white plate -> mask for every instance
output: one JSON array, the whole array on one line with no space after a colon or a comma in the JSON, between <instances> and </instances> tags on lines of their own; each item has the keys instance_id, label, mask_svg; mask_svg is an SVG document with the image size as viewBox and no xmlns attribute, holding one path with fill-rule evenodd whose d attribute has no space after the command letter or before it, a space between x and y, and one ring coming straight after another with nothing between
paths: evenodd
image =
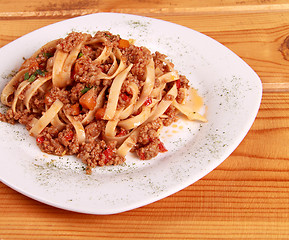
<instances>
[{"instance_id":1,"label":"white plate","mask_svg":"<svg viewBox=\"0 0 289 240\"><path fill-rule=\"evenodd\" d=\"M129 155L125 165L104 167L94 169L92 175L86 175L84 171L85 166L75 157L57 157L42 153L36 145L35 141L22 126L0 122L0 147L1 151L0 170L0 178L3 183L23 194L44 203L60 208L78 212L94 214L110 214L122 212L143 206L168 196L186 187L200 179L216 167L231 154L245 136L252 124L259 108L262 94L262 86L259 78L253 70L237 56L221 44L200 33L182 26L159 20L133 15L110 13L99 13L71 19L47 26L26 35L0 49L1 62L0 67L0 91L9 79L9 75L19 67L23 61L23 57L27 58L37 49L48 41L65 36L72 31L79 31L93 33L99 30L107 30L124 38L131 38L136 39L136 45L148 47L152 51L158 51L167 55L173 62L180 73L186 75L192 86L198 89L208 108L207 113L208 123L200 124L182 120L168 128L163 129L162 139L169 151L149 161L140 161Z\"/></svg>"}]
</instances>

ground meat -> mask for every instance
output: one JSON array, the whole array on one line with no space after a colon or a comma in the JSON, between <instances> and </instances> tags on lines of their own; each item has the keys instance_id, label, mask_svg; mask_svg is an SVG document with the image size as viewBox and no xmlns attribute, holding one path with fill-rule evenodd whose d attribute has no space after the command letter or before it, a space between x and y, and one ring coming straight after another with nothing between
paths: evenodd
<instances>
[{"instance_id":1,"label":"ground meat","mask_svg":"<svg viewBox=\"0 0 289 240\"><path fill-rule=\"evenodd\" d=\"M184 75L180 75L179 78L180 82L180 86L181 88L185 88L188 89L189 87L189 81Z\"/></svg>"},{"instance_id":2,"label":"ground meat","mask_svg":"<svg viewBox=\"0 0 289 240\"><path fill-rule=\"evenodd\" d=\"M44 102L45 100L43 96L43 93L39 92L38 94L34 95L30 101L30 107L33 109L37 109L37 112L44 112L45 110L45 102Z\"/></svg>"},{"instance_id":3,"label":"ground meat","mask_svg":"<svg viewBox=\"0 0 289 240\"><path fill-rule=\"evenodd\" d=\"M178 119L177 117L178 111L175 107L171 105L166 111L165 114L167 117L162 119L163 123L164 126L168 126L172 124L172 123L177 121Z\"/></svg>"},{"instance_id":4,"label":"ground meat","mask_svg":"<svg viewBox=\"0 0 289 240\"><path fill-rule=\"evenodd\" d=\"M60 143L60 139L56 137L58 131L54 131L56 130L52 127L46 127L39 135L36 140L36 142L41 151L51 154L62 156L62 155L66 154L65 147Z\"/></svg>"},{"instance_id":5,"label":"ground meat","mask_svg":"<svg viewBox=\"0 0 289 240\"><path fill-rule=\"evenodd\" d=\"M163 99L166 101L173 101L174 100L174 96L170 94L167 94Z\"/></svg>"},{"instance_id":6,"label":"ground meat","mask_svg":"<svg viewBox=\"0 0 289 240\"><path fill-rule=\"evenodd\" d=\"M126 58L128 62L134 64L131 70L132 74L136 76L140 80L144 80L145 72L146 74L146 67L152 57L151 53L150 52L147 48L143 47L138 47L134 45L130 45L129 47L122 50L122 53Z\"/></svg>"},{"instance_id":7,"label":"ground meat","mask_svg":"<svg viewBox=\"0 0 289 240\"><path fill-rule=\"evenodd\" d=\"M155 157L159 154L157 153L166 152L167 150L164 146L162 142L161 142L159 138L157 138L151 141L147 144L145 146L139 147L136 151L137 156L142 160L147 160Z\"/></svg>"},{"instance_id":8,"label":"ground meat","mask_svg":"<svg viewBox=\"0 0 289 240\"><path fill-rule=\"evenodd\" d=\"M163 73L167 72L167 68L163 61L165 60L167 56L158 52L156 52L152 55L154 60L155 66L155 68L159 70L159 71Z\"/></svg>"},{"instance_id":9,"label":"ground meat","mask_svg":"<svg viewBox=\"0 0 289 240\"><path fill-rule=\"evenodd\" d=\"M65 148L66 153L64 154L74 155L72 154L77 154L79 151L79 145L76 134L74 130L71 125L67 125L65 129L58 134L57 137L59 140L59 141Z\"/></svg>"},{"instance_id":10,"label":"ground meat","mask_svg":"<svg viewBox=\"0 0 289 240\"><path fill-rule=\"evenodd\" d=\"M76 62L74 66L72 77L76 82L85 83L83 84L94 86L99 86L101 83L101 79L100 81L99 75L103 70L99 65L95 63L87 56L81 56Z\"/></svg>"},{"instance_id":11,"label":"ground meat","mask_svg":"<svg viewBox=\"0 0 289 240\"><path fill-rule=\"evenodd\" d=\"M137 149L136 152L136 153L141 160L147 160L152 158L158 155L159 151L158 147L159 141L158 139L154 139L154 140L150 142L144 146Z\"/></svg>"},{"instance_id":12,"label":"ground meat","mask_svg":"<svg viewBox=\"0 0 289 240\"><path fill-rule=\"evenodd\" d=\"M60 49L65 52L69 52L75 47L81 43L83 41L84 37L82 33L73 32L71 33L57 45L57 48Z\"/></svg>"},{"instance_id":13,"label":"ground meat","mask_svg":"<svg viewBox=\"0 0 289 240\"><path fill-rule=\"evenodd\" d=\"M14 115L12 109L9 109L5 114L1 113L0 114L0 119L2 122L6 122L12 124L14 124L18 121L14 119Z\"/></svg>"},{"instance_id":14,"label":"ground meat","mask_svg":"<svg viewBox=\"0 0 289 240\"><path fill-rule=\"evenodd\" d=\"M46 127L39 135L36 140L37 144L42 151L51 154L58 155L60 156L65 154L68 155L77 154L79 151L79 146L76 135L71 125L67 125L65 129L59 132L60 131L56 128L52 126Z\"/></svg>"},{"instance_id":15,"label":"ground meat","mask_svg":"<svg viewBox=\"0 0 289 240\"><path fill-rule=\"evenodd\" d=\"M115 143L111 144L104 142L106 141L95 139L94 141L90 141L80 147L80 151L78 155L77 155L83 162L87 164L88 167L87 172L90 173L91 169L97 166L111 165L115 165L122 164L125 160L124 158L117 155L116 152Z\"/></svg>"},{"instance_id":16,"label":"ground meat","mask_svg":"<svg viewBox=\"0 0 289 240\"><path fill-rule=\"evenodd\" d=\"M90 59L94 59L96 58L96 54L92 47L86 45L82 47L80 51L82 55L83 54L85 56L89 57Z\"/></svg>"},{"instance_id":17,"label":"ground meat","mask_svg":"<svg viewBox=\"0 0 289 240\"><path fill-rule=\"evenodd\" d=\"M39 65L37 60L35 59L37 58L32 57L30 58L25 60L25 61L22 65L20 69L20 70L28 68L28 71L29 75L33 74L38 68L39 70Z\"/></svg>"},{"instance_id":18,"label":"ground meat","mask_svg":"<svg viewBox=\"0 0 289 240\"><path fill-rule=\"evenodd\" d=\"M31 121L34 117L34 115L29 112L29 111L25 109L23 112L19 111L18 110L15 114L12 110L13 109L8 109L6 113L4 114L0 113L0 120L4 122L11 123L9 124L14 124L17 122L18 122L26 126L27 129L29 129L31 128L30 123Z\"/></svg>"},{"instance_id":19,"label":"ground meat","mask_svg":"<svg viewBox=\"0 0 289 240\"><path fill-rule=\"evenodd\" d=\"M119 43L118 43L120 39L120 37L121 36L112 34L108 31L98 31L94 36L93 38L97 38L97 39L101 38L105 39L104 44L106 46L113 47L117 47Z\"/></svg>"},{"instance_id":20,"label":"ground meat","mask_svg":"<svg viewBox=\"0 0 289 240\"><path fill-rule=\"evenodd\" d=\"M176 98L176 101L181 104L184 100L186 96L186 93L184 88L179 88L178 90L178 94Z\"/></svg>"},{"instance_id":21,"label":"ground meat","mask_svg":"<svg viewBox=\"0 0 289 240\"><path fill-rule=\"evenodd\" d=\"M137 142L137 144L144 145L148 144L150 141L155 139L158 138L159 134L158 133L159 130L162 126L162 122L160 118L159 118L154 121L147 124L140 128L139 134Z\"/></svg>"},{"instance_id":22,"label":"ground meat","mask_svg":"<svg viewBox=\"0 0 289 240\"><path fill-rule=\"evenodd\" d=\"M50 91L45 95L45 100L44 100L47 105L50 106L58 99L63 103L66 104L70 103L68 96L69 96L69 91L65 90L66 89L61 89L57 87L52 87Z\"/></svg>"},{"instance_id":23,"label":"ground meat","mask_svg":"<svg viewBox=\"0 0 289 240\"><path fill-rule=\"evenodd\" d=\"M106 123L102 120L98 120L95 122L93 122L87 125L85 128L86 137L88 141L92 141L97 138L104 132Z\"/></svg>"},{"instance_id":24,"label":"ground meat","mask_svg":"<svg viewBox=\"0 0 289 240\"><path fill-rule=\"evenodd\" d=\"M143 160L147 160L152 158L156 156L161 152L165 152L166 150L159 138L159 130L162 126L162 120L159 118L154 121L149 123L142 127L141 127L137 141L137 143L133 149L132 148L132 152L135 152L140 159Z\"/></svg>"}]
</instances>

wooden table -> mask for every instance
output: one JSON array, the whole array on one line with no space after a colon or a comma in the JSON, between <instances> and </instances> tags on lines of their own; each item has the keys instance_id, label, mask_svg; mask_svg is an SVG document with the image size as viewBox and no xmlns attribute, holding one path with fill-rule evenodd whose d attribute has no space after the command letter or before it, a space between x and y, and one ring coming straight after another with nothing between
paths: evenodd
<instances>
[{"instance_id":1,"label":"wooden table","mask_svg":"<svg viewBox=\"0 0 289 240\"><path fill-rule=\"evenodd\" d=\"M289 4L287 0L212 0L208 1L188 0L89 0L50 0L46 1L30 0L2 1L0 3L0 47L19 37L43 26L76 16L99 12L116 12L137 14L165 20L186 26L201 32L219 41L237 54L255 70L263 82L263 100L257 117L250 131L236 150L220 166L196 183L173 195L150 205L120 214L104 216L87 215L70 212L51 207L28 198L0 183L0 239L150 239L289 239L289 64L280 51L280 46L289 34Z\"/></svg>"}]
</instances>

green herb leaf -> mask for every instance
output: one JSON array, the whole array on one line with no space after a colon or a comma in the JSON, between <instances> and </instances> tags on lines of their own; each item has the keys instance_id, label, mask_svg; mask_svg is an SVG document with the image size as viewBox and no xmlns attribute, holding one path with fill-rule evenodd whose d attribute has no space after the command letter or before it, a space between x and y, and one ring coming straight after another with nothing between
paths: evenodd
<instances>
[{"instance_id":1,"label":"green herb leaf","mask_svg":"<svg viewBox=\"0 0 289 240\"><path fill-rule=\"evenodd\" d=\"M24 75L24 80L28 80L29 78L29 73L27 71Z\"/></svg>"},{"instance_id":2,"label":"green herb leaf","mask_svg":"<svg viewBox=\"0 0 289 240\"><path fill-rule=\"evenodd\" d=\"M49 58L53 56L53 54L48 52L44 52L43 55L44 57Z\"/></svg>"},{"instance_id":3,"label":"green herb leaf","mask_svg":"<svg viewBox=\"0 0 289 240\"><path fill-rule=\"evenodd\" d=\"M112 38L112 35L108 34L109 33L105 33L104 35L109 38Z\"/></svg>"},{"instance_id":4,"label":"green herb leaf","mask_svg":"<svg viewBox=\"0 0 289 240\"><path fill-rule=\"evenodd\" d=\"M85 87L85 88L81 90L82 95L83 94L90 90L92 88L90 87Z\"/></svg>"},{"instance_id":5,"label":"green herb leaf","mask_svg":"<svg viewBox=\"0 0 289 240\"><path fill-rule=\"evenodd\" d=\"M37 75L45 76L45 71L38 69L35 71L36 76Z\"/></svg>"},{"instance_id":6,"label":"green herb leaf","mask_svg":"<svg viewBox=\"0 0 289 240\"><path fill-rule=\"evenodd\" d=\"M81 52L80 51L77 58L79 58L83 56L84 54Z\"/></svg>"},{"instance_id":7,"label":"green herb leaf","mask_svg":"<svg viewBox=\"0 0 289 240\"><path fill-rule=\"evenodd\" d=\"M36 75L34 74L33 74L29 77L28 81L31 82L32 82L36 79Z\"/></svg>"}]
</instances>

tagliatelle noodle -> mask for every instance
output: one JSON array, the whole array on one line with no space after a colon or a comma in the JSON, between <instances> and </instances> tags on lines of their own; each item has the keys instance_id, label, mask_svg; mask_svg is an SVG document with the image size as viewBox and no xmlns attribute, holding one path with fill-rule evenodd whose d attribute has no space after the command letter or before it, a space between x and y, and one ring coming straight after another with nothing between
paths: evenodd
<instances>
[{"instance_id":1,"label":"tagliatelle noodle","mask_svg":"<svg viewBox=\"0 0 289 240\"><path fill-rule=\"evenodd\" d=\"M185 115L186 115L189 120L197 120L203 122L207 122L207 119L199 113L197 112L191 111L193 110L189 107L185 105L182 105L178 103L175 100L173 103L173 107L174 106L181 112Z\"/></svg>"},{"instance_id":2,"label":"tagliatelle noodle","mask_svg":"<svg viewBox=\"0 0 289 240\"><path fill-rule=\"evenodd\" d=\"M107 75L111 76L114 72L115 73L118 67L118 65L116 57L114 53L112 51L110 54L111 59L112 57L113 62L110 68L107 73Z\"/></svg>"},{"instance_id":3,"label":"tagliatelle noodle","mask_svg":"<svg viewBox=\"0 0 289 240\"><path fill-rule=\"evenodd\" d=\"M139 92L139 88L138 87L134 82L130 82L128 86L128 87L132 92L132 97L129 104L120 114L119 119L122 120L127 118L133 113L135 104L137 100Z\"/></svg>"},{"instance_id":4,"label":"tagliatelle noodle","mask_svg":"<svg viewBox=\"0 0 289 240\"><path fill-rule=\"evenodd\" d=\"M48 49L56 49L56 47L59 41L59 39L55 39L57 40L53 40L47 43L40 48L30 57L35 58L37 57L37 56L45 50Z\"/></svg>"},{"instance_id":5,"label":"tagliatelle noodle","mask_svg":"<svg viewBox=\"0 0 289 240\"><path fill-rule=\"evenodd\" d=\"M30 110L30 106L29 104L30 100L37 91L39 88L41 86L46 82L52 79L50 73L49 75L42 77L37 78L32 84L30 84L29 88L26 90L24 100L24 104L28 110Z\"/></svg>"},{"instance_id":6,"label":"tagliatelle noodle","mask_svg":"<svg viewBox=\"0 0 289 240\"><path fill-rule=\"evenodd\" d=\"M110 79L114 78L124 70L126 66L124 62L121 60L120 59L120 63L118 67L112 75L109 75L102 72L99 75L99 79Z\"/></svg>"},{"instance_id":7,"label":"tagliatelle noodle","mask_svg":"<svg viewBox=\"0 0 289 240\"><path fill-rule=\"evenodd\" d=\"M110 142L115 141L117 143L117 147L118 147L130 136L132 132L131 132L127 134L122 136L112 136L114 137L104 135L103 137L105 141Z\"/></svg>"},{"instance_id":8,"label":"tagliatelle noodle","mask_svg":"<svg viewBox=\"0 0 289 240\"><path fill-rule=\"evenodd\" d=\"M116 134L116 127L118 124L119 120L109 120L106 125L105 132L105 136L112 137L114 137Z\"/></svg>"},{"instance_id":9,"label":"tagliatelle noodle","mask_svg":"<svg viewBox=\"0 0 289 240\"><path fill-rule=\"evenodd\" d=\"M117 154L122 157L125 157L127 154L132 148L136 144L139 133L140 128L137 128L125 139L121 145L117 150Z\"/></svg>"},{"instance_id":10,"label":"tagliatelle noodle","mask_svg":"<svg viewBox=\"0 0 289 240\"><path fill-rule=\"evenodd\" d=\"M47 126L58 113L61 109L63 107L63 103L59 100L57 99L51 106L42 116L34 125L30 130L30 134L35 137L37 137L42 130Z\"/></svg>"},{"instance_id":11,"label":"tagliatelle noodle","mask_svg":"<svg viewBox=\"0 0 289 240\"><path fill-rule=\"evenodd\" d=\"M107 41L107 39L103 37L99 37L95 38L92 38L85 42L87 43L84 44L89 45L94 45L99 43L103 43Z\"/></svg>"},{"instance_id":12,"label":"tagliatelle noodle","mask_svg":"<svg viewBox=\"0 0 289 240\"><path fill-rule=\"evenodd\" d=\"M174 106L190 120L197 120L202 122L206 122L208 120L198 112L200 111L200 110L203 105L203 100L198 94L195 88L190 88L188 92L188 95L184 104L180 104L176 101L174 99L173 103L173 107Z\"/></svg>"},{"instance_id":13,"label":"tagliatelle noodle","mask_svg":"<svg viewBox=\"0 0 289 240\"><path fill-rule=\"evenodd\" d=\"M155 73L154 62L152 58L151 58L147 66L146 67L146 79L144 84L143 89L140 95L139 99L136 103L134 108L134 112L136 112L144 103L147 99L151 93L153 89L155 82Z\"/></svg>"},{"instance_id":14,"label":"tagliatelle noodle","mask_svg":"<svg viewBox=\"0 0 289 240\"><path fill-rule=\"evenodd\" d=\"M165 96L154 109L151 115L146 122L152 121L156 119L162 115L173 102L173 101L176 97L178 92L177 93L177 88L175 83L172 88L169 90ZM169 95L170 97L167 101L166 99Z\"/></svg>"},{"instance_id":15,"label":"tagliatelle noodle","mask_svg":"<svg viewBox=\"0 0 289 240\"><path fill-rule=\"evenodd\" d=\"M53 69L52 73L53 85L59 87L64 87L66 84L66 82L62 81L62 70L64 66L65 60L67 59L68 53L67 53L63 51L58 49L59 50L56 50L54 57Z\"/></svg>"},{"instance_id":16,"label":"tagliatelle noodle","mask_svg":"<svg viewBox=\"0 0 289 240\"><path fill-rule=\"evenodd\" d=\"M55 54L53 68L52 75L53 85L60 88L66 87L68 85L72 82L71 76L71 72L72 66L77 58L81 48L88 37L85 34L84 37L83 41L76 46L68 53L58 48Z\"/></svg>"},{"instance_id":17,"label":"tagliatelle noodle","mask_svg":"<svg viewBox=\"0 0 289 240\"><path fill-rule=\"evenodd\" d=\"M13 103L8 101L9 97L15 92L15 88L14 86L18 83L16 82L20 82L21 78L24 78L24 74L29 70L26 68L21 70L8 82L8 83L4 88L1 94L1 101L4 105L11 106L12 104Z\"/></svg>"},{"instance_id":18,"label":"tagliatelle noodle","mask_svg":"<svg viewBox=\"0 0 289 240\"><path fill-rule=\"evenodd\" d=\"M24 81L20 83L14 95L14 97L11 108L12 108L12 110L15 114L16 110L16 106L18 101L19 96L22 92L30 83L31 82L25 81Z\"/></svg>"},{"instance_id":19,"label":"tagliatelle noodle","mask_svg":"<svg viewBox=\"0 0 289 240\"><path fill-rule=\"evenodd\" d=\"M59 118L58 114L52 119L51 124L55 127L60 131L65 128L66 124L62 122Z\"/></svg>"},{"instance_id":20,"label":"tagliatelle noodle","mask_svg":"<svg viewBox=\"0 0 289 240\"><path fill-rule=\"evenodd\" d=\"M145 108L143 108L141 112L137 115L132 117L118 122L118 126L122 127L127 130L129 130L137 127L147 120L150 115L151 111L151 108L147 107Z\"/></svg>"},{"instance_id":21,"label":"tagliatelle noodle","mask_svg":"<svg viewBox=\"0 0 289 240\"><path fill-rule=\"evenodd\" d=\"M112 137L114 137L116 134L116 128L118 124L119 120L119 116L122 111L122 109L118 110L117 110L114 117L115 119L116 120L111 120L107 121L106 127L105 130L105 136Z\"/></svg>"},{"instance_id":22,"label":"tagliatelle noodle","mask_svg":"<svg viewBox=\"0 0 289 240\"><path fill-rule=\"evenodd\" d=\"M166 95L167 96L171 96L170 100L163 99L158 105L154 107L151 115L150 116L141 126L149 122L153 121L163 114L172 103L175 98L177 95L177 88L175 83L171 89L170 89ZM139 127L134 129L130 136L126 139L118 149L117 152L120 156L125 156L131 149L136 143L139 132L140 126Z\"/></svg>"},{"instance_id":23,"label":"tagliatelle noodle","mask_svg":"<svg viewBox=\"0 0 289 240\"><path fill-rule=\"evenodd\" d=\"M116 110L119 96L120 94L121 87L129 72L133 65L134 64L130 64L128 67L116 76L110 88L108 100L106 110L103 119L108 120L113 120Z\"/></svg>"},{"instance_id":24,"label":"tagliatelle noodle","mask_svg":"<svg viewBox=\"0 0 289 240\"><path fill-rule=\"evenodd\" d=\"M112 51L112 48L110 47L105 46L102 52L93 62L96 64L101 64L105 62L108 58L110 55Z\"/></svg>"},{"instance_id":25,"label":"tagliatelle noodle","mask_svg":"<svg viewBox=\"0 0 289 240\"><path fill-rule=\"evenodd\" d=\"M158 79L161 81L166 83L178 80L179 78L179 76L177 72L176 71L172 71L167 73L166 73L159 77Z\"/></svg>"},{"instance_id":26,"label":"tagliatelle noodle","mask_svg":"<svg viewBox=\"0 0 289 240\"><path fill-rule=\"evenodd\" d=\"M73 126L76 132L77 139L79 144L81 144L85 142L85 130L82 124L79 120L75 120L75 118L74 117L69 115L65 113L66 116Z\"/></svg>"}]
</instances>

